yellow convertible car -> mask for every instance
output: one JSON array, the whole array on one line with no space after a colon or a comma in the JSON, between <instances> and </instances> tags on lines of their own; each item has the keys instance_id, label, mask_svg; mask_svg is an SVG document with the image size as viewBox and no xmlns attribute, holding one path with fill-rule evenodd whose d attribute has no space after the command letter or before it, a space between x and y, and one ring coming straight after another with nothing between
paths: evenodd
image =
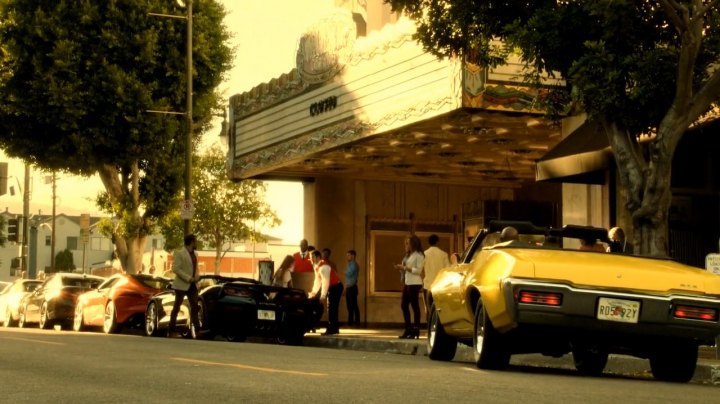
<instances>
[{"instance_id":1,"label":"yellow convertible car","mask_svg":"<svg viewBox=\"0 0 720 404\"><path fill-rule=\"evenodd\" d=\"M591 245L609 242L606 229L581 226L554 228L537 227L527 222L493 222L476 236L457 264L442 270L434 280L429 296L428 355L433 360L452 360L459 342L473 347L476 365L484 369L500 369L508 366L512 354L535 353L558 357L571 352L576 369L583 374L596 375L602 373L611 352L649 359L654 378L667 381L686 382L692 378L696 365L699 344L712 345L720 332L720 276L668 260L605 252L578 250L577 239ZM500 241L499 231L516 229L520 236L508 241Z\"/></svg>"}]
</instances>

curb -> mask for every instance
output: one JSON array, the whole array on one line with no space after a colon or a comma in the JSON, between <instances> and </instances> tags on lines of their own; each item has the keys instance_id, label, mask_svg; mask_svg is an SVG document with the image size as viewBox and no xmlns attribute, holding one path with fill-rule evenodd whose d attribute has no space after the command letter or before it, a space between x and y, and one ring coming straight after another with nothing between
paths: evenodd
<instances>
[{"instance_id":1,"label":"curb","mask_svg":"<svg viewBox=\"0 0 720 404\"><path fill-rule=\"evenodd\" d=\"M304 346L375 352L380 353L427 356L426 339L414 340L400 340L372 338L344 337L340 336L326 337L308 334L304 340ZM604 373L617 375L652 378L648 360L624 355L610 355ZM512 356L511 364L517 366L525 366L545 368L575 369L572 356L568 354L559 358L549 357L537 354L519 354ZM720 386L720 362L699 358L694 376L690 383L707 385ZM459 343L456 355L453 360L459 362L474 362L472 348Z\"/></svg>"}]
</instances>

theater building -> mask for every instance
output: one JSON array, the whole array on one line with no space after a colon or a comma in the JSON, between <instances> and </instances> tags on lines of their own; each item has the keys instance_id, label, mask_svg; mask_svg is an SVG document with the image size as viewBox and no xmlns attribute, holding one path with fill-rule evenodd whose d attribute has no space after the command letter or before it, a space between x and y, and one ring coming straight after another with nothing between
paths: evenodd
<instances>
[{"instance_id":1,"label":"theater building","mask_svg":"<svg viewBox=\"0 0 720 404\"><path fill-rule=\"evenodd\" d=\"M460 59L436 59L413 40L414 23L393 13L381 0L338 1L325 17L321 17L298 38L297 61L285 74L230 98L228 173L233 180L253 179L302 181L304 188L304 234L312 246L332 249L334 260L343 271L345 251L355 248L360 269L360 305L363 320L371 323L403 321L399 308L401 283L394 266L404 255L403 240L410 232L418 235L427 249L427 237L434 233L440 237L440 247L449 252L462 252L466 242L489 220L496 218L531 220L542 225L585 224L609 227L616 215L609 179L612 175L603 146L590 147L593 157L599 159L594 181L563 182L566 177L579 178L573 174L555 172L553 163L577 154L575 147L546 159L544 179L539 182L538 162L566 136L585 126L583 117L568 118L559 123L547 120L537 101L543 91L523 85L521 61L511 58L506 65L492 69L467 63ZM564 85L562 81L546 79L545 85ZM306 278L299 286L308 288Z\"/></svg>"}]
</instances>

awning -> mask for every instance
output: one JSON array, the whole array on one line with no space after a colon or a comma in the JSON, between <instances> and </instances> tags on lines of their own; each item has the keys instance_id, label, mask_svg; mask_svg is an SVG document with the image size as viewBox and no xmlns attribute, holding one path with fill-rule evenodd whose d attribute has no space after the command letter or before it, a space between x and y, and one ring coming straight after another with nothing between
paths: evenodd
<instances>
[{"instance_id":1,"label":"awning","mask_svg":"<svg viewBox=\"0 0 720 404\"><path fill-rule=\"evenodd\" d=\"M612 153L610 149L608 139L597 123L586 122L565 138L539 160L536 165L536 181L547 181L573 183L598 184L605 184L605 172L612 162Z\"/></svg>"}]
</instances>

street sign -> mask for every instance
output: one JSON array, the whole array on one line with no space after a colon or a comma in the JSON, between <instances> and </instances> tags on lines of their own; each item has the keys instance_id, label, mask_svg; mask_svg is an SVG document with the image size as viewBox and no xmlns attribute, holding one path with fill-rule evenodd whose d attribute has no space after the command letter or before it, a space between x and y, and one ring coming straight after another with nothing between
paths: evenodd
<instances>
[{"instance_id":1,"label":"street sign","mask_svg":"<svg viewBox=\"0 0 720 404\"><path fill-rule=\"evenodd\" d=\"M715 274L720 275L720 254L716 253L711 253L706 256L705 265L707 271Z\"/></svg>"},{"instance_id":2,"label":"street sign","mask_svg":"<svg viewBox=\"0 0 720 404\"><path fill-rule=\"evenodd\" d=\"M81 214L80 219L80 226L81 230L89 230L90 224L90 215L88 214Z\"/></svg>"},{"instance_id":3,"label":"street sign","mask_svg":"<svg viewBox=\"0 0 720 404\"><path fill-rule=\"evenodd\" d=\"M194 206L192 200L183 200L180 204L180 213L181 219L185 220L189 220L192 219L194 212Z\"/></svg>"}]
</instances>

